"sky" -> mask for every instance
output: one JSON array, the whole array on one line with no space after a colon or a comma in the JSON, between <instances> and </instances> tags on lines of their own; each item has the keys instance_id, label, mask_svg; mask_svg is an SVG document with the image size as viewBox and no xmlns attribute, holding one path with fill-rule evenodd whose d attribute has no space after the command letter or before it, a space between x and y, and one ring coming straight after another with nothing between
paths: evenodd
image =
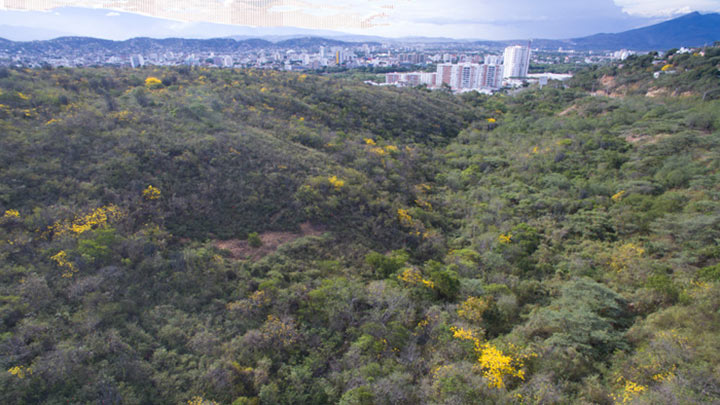
<instances>
[{"instance_id":1,"label":"sky","mask_svg":"<svg viewBox=\"0 0 720 405\"><path fill-rule=\"evenodd\" d=\"M584 36L602 32L619 32L651 24L694 11L707 12L720 12L720 0L414 0L0 0L0 25L7 27L0 33L20 36L34 33L40 36L81 35L112 39L125 39L136 36L182 36L195 37L243 34L248 31L243 27L266 27L266 33L282 32L281 27L296 27L313 30L339 31L355 34L394 37L420 36L494 40L536 38L560 39ZM15 31L8 31L8 27L15 27Z\"/></svg>"}]
</instances>

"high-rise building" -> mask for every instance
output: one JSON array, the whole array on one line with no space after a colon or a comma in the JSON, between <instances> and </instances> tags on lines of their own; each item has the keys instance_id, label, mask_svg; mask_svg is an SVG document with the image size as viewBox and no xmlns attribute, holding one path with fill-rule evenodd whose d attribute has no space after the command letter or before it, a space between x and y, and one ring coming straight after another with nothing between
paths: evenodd
<instances>
[{"instance_id":1,"label":"high-rise building","mask_svg":"<svg viewBox=\"0 0 720 405\"><path fill-rule=\"evenodd\" d=\"M136 68L141 67L145 65L145 63L144 59L142 55L137 54L130 57L130 63L132 68Z\"/></svg>"},{"instance_id":2,"label":"high-rise building","mask_svg":"<svg viewBox=\"0 0 720 405\"><path fill-rule=\"evenodd\" d=\"M458 65L446 64L437 64L436 87L440 87L444 84L453 87L452 83L457 82L457 69L454 67Z\"/></svg>"},{"instance_id":3,"label":"high-rise building","mask_svg":"<svg viewBox=\"0 0 720 405\"><path fill-rule=\"evenodd\" d=\"M391 84L409 86L427 85L429 87L434 87L436 83L436 72L417 72L399 73L395 72L386 74L386 83Z\"/></svg>"},{"instance_id":4,"label":"high-rise building","mask_svg":"<svg viewBox=\"0 0 720 405\"><path fill-rule=\"evenodd\" d=\"M499 89L502 85L503 73L503 65L495 64L482 64L481 67L480 78L478 87L483 88L495 89Z\"/></svg>"},{"instance_id":5,"label":"high-rise building","mask_svg":"<svg viewBox=\"0 0 720 405\"><path fill-rule=\"evenodd\" d=\"M500 56L498 55L489 55L491 54L485 55L484 62L485 64L489 64L496 65L501 64L502 61Z\"/></svg>"},{"instance_id":6,"label":"high-rise building","mask_svg":"<svg viewBox=\"0 0 720 405\"><path fill-rule=\"evenodd\" d=\"M467 63L465 64L439 64L437 67L436 85L440 87L444 84L450 86L453 90L470 89L474 88L478 81L479 67L481 65Z\"/></svg>"},{"instance_id":7,"label":"high-rise building","mask_svg":"<svg viewBox=\"0 0 720 405\"><path fill-rule=\"evenodd\" d=\"M448 85L451 89L460 91L464 90L479 89L497 89L502 87L503 71L503 65L495 64L484 64L464 63L462 64L440 64L437 66L436 87L440 87L444 84Z\"/></svg>"},{"instance_id":8,"label":"high-rise building","mask_svg":"<svg viewBox=\"0 0 720 405\"><path fill-rule=\"evenodd\" d=\"M507 47L504 52L504 69L503 78L517 78L526 77L529 69L530 55L530 48L528 47L516 45L514 46Z\"/></svg>"}]
</instances>

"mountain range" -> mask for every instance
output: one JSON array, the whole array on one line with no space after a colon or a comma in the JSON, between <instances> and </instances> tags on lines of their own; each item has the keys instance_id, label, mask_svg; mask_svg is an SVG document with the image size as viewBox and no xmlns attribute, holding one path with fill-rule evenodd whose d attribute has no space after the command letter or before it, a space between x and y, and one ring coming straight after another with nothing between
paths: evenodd
<instances>
[{"instance_id":1,"label":"mountain range","mask_svg":"<svg viewBox=\"0 0 720 405\"><path fill-rule=\"evenodd\" d=\"M203 48L209 47L220 52L228 49L283 48L311 48L321 46L341 46L350 42L374 43L381 42L414 43L461 43L470 46L481 46L491 48L499 48L521 41L476 41L441 38L414 37L408 38L389 38L355 35L331 31L318 31L287 27L275 28L234 27L244 35L227 35L223 38L199 39L188 36L184 39L176 38L155 39L151 38L135 38L123 41L115 41L73 36L30 42L11 42L26 32L32 31L21 27L9 26L0 26L0 36L9 40L4 42L5 47L22 49L27 47L48 52L68 46L78 46L119 50L126 48L166 49L171 50L178 47ZM720 40L720 13L703 14L695 12L662 23L618 33L601 33L585 37L561 40L543 39L533 39L533 47L542 49L611 50L628 49L640 51L663 50L673 48L709 45ZM39 34L56 35L57 31L47 30ZM199 24L207 28L218 24ZM221 34L222 30L204 30ZM149 21L154 19L143 16Z\"/></svg>"}]
</instances>

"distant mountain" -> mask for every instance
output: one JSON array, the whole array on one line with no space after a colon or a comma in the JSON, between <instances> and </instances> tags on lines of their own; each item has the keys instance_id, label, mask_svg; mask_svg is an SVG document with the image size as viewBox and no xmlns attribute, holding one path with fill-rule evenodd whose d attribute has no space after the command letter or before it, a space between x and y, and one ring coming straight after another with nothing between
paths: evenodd
<instances>
[{"instance_id":1,"label":"distant mountain","mask_svg":"<svg viewBox=\"0 0 720 405\"><path fill-rule=\"evenodd\" d=\"M13 52L19 51L40 53L47 55L66 55L67 51L81 49L84 53L111 52L118 54L177 52L195 52L202 51L229 52L241 50L248 50L273 47L273 43L259 39L252 39L241 41L225 38L203 39L170 38L164 39L142 38L135 38L123 41L116 41L84 37L62 37L51 40L22 42L5 41L4 46Z\"/></svg>"},{"instance_id":2,"label":"distant mountain","mask_svg":"<svg viewBox=\"0 0 720 405\"><path fill-rule=\"evenodd\" d=\"M626 49L638 51L667 50L672 48L689 47L708 45L720 40L720 13L702 14L696 12L657 24L614 34L603 33L585 37L569 39L532 39L532 47L540 49L555 49L559 48L581 50L615 50ZM525 44L529 40L509 40L505 41L472 41L473 45L481 47L496 48L517 44Z\"/></svg>"},{"instance_id":3,"label":"distant mountain","mask_svg":"<svg viewBox=\"0 0 720 405\"><path fill-rule=\"evenodd\" d=\"M695 12L681 17L650 26L615 34L598 34L586 37L573 39L566 41L551 41L556 45L565 43L568 48L583 50L611 50L628 49L645 51L654 50L665 50L673 48L709 45L720 40L720 14L716 13L706 14Z\"/></svg>"},{"instance_id":4,"label":"distant mountain","mask_svg":"<svg viewBox=\"0 0 720 405\"><path fill-rule=\"evenodd\" d=\"M302 38L295 38L277 42L273 45L280 48L302 48L307 49L312 48L316 48L320 46L339 46L356 45L349 42L339 40L316 37L304 37Z\"/></svg>"},{"instance_id":5,"label":"distant mountain","mask_svg":"<svg viewBox=\"0 0 720 405\"><path fill-rule=\"evenodd\" d=\"M84 37L63 37L50 40L17 42L0 38L0 51L8 55L23 55L29 57L62 58L73 58L91 55L99 63L111 56L128 56L134 54L164 54L170 52L176 53L195 54L205 53L228 54L245 51L280 49L292 49L316 52L320 46L355 46L359 43L348 42L324 38L310 37L286 40L275 43L257 38L238 40L230 38L197 39L179 38L156 39L152 38L134 38L122 41L115 41L103 39ZM371 42L365 42L369 44L378 44Z\"/></svg>"},{"instance_id":6,"label":"distant mountain","mask_svg":"<svg viewBox=\"0 0 720 405\"><path fill-rule=\"evenodd\" d=\"M86 23L91 22L102 27L109 36L117 38L127 34L127 26L140 27L133 30L143 32L143 38L136 38L113 42L75 34L42 42L9 44L11 49L29 47L42 49L50 53L54 50L64 50L74 46L89 49L111 49L115 51L142 52L168 51L211 48L220 53L231 49L288 48L316 49L320 46L343 46L351 42L372 43L420 43L434 45L452 44L461 48L500 49L508 45L526 43L526 40L486 41L420 37L390 38L356 35L333 31L323 31L289 27L249 27L202 23L181 23L128 13L108 13L102 10L91 10L71 8L61 8L52 13L41 13L29 19L45 26L32 27L1 25L6 21L21 19L10 11L0 11L0 37L16 41L40 40L58 36L65 32L93 31ZM618 33L603 33L585 37L560 40L534 39L531 46L542 49L611 50L628 49L640 51L661 50L685 46L700 46L720 40L720 13L701 14L696 12L661 23ZM61 26L54 23L62 20Z\"/></svg>"}]
</instances>

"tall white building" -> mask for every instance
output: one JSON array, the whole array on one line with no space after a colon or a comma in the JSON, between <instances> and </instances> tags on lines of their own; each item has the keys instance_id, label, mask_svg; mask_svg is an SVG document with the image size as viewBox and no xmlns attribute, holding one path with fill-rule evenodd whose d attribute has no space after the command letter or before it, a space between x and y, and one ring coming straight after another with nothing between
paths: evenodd
<instances>
[{"instance_id":1,"label":"tall white building","mask_svg":"<svg viewBox=\"0 0 720 405\"><path fill-rule=\"evenodd\" d=\"M444 84L450 86L452 90L459 91L477 89L496 89L502 87L502 75L503 65L496 65L465 63L461 64L437 64L436 87L440 87Z\"/></svg>"},{"instance_id":2,"label":"tall white building","mask_svg":"<svg viewBox=\"0 0 720 405\"><path fill-rule=\"evenodd\" d=\"M130 63L132 68L136 68L141 67L145 65L145 62L143 56L139 54L130 57Z\"/></svg>"},{"instance_id":3,"label":"tall white building","mask_svg":"<svg viewBox=\"0 0 720 405\"><path fill-rule=\"evenodd\" d=\"M426 85L429 87L435 87L436 83L436 72L418 72L398 73L386 73L386 83L389 84L413 86Z\"/></svg>"},{"instance_id":4,"label":"tall white building","mask_svg":"<svg viewBox=\"0 0 720 405\"><path fill-rule=\"evenodd\" d=\"M503 78L507 78L526 77L529 69L530 55L530 48L528 47L516 45L514 46L507 47L504 52L504 69Z\"/></svg>"}]
</instances>

